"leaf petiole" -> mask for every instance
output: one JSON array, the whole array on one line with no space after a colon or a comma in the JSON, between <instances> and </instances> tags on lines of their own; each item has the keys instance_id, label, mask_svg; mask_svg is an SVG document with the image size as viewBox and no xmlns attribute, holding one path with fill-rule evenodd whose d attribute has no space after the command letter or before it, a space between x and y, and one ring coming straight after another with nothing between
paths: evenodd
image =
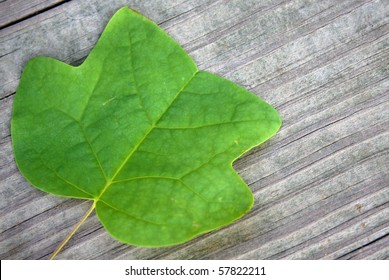
<instances>
[{"instance_id":1,"label":"leaf petiole","mask_svg":"<svg viewBox=\"0 0 389 280\"><path fill-rule=\"evenodd\" d=\"M49 260L54 260L54 259L56 256L67 243L78 229L85 221L89 216L95 208L96 204L96 201L94 201L92 205L73 229L59 245L54 251L49 258Z\"/></svg>"}]
</instances>

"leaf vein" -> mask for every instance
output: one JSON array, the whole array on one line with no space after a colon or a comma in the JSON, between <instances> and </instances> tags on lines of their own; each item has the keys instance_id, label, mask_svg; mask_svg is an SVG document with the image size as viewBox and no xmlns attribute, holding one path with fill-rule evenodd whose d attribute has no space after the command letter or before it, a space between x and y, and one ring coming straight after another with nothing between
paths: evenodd
<instances>
[{"instance_id":1,"label":"leaf vein","mask_svg":"<svg viewBox=\"0 0 389 280\"><path fill-rule=\"evenodd\" d=\"M40 159L42 163L45 167L53 172L56 176L58 178L67 184L88 195L92 198L95 196L82 189L73 183L62 177L57 171L46 164L41 155L38 151L35 150L35 151L39 156Z\"/></svg>"},{"instance_id":2,"label":"leaf vein","mask_svg":"<svg viewBox=\"0 0 389 280\"><path fill-rule=\"evenodd\" d=\"M97 162L102 173L102 174L106 181L108 180L104 170L102 166L101 162L96 153L87 135L84 127L82 123L78 120L66 112L60 109L56 108L54 109L59 110L57 111L61 112L70 118L78 124L80 128L84 138Z\"/></svg>"},{"instance_id":3,"label":"leaf vein","mask_svg":"<svg viewBox=\"0 0 389 280\"><path fill-rule=\"evenodd\" d=\"M211 202L209 201L203 196L199 193L195 191L192 187L187 184L182 180L178 178L162 176L145 176L141 177L135 177L127 179L117 181L113 181L111 184L127 182L137 180L157 179L160 179L177 181L180 183L189 190L203 200L203 201L207 203Z\"/></svg>"},{"instance_id":4,"label":"leaf vein","mask_svg":"<svg viewBox=\"0 0 389 280\"><path fill-rule=\"evenodd\" d=\"M86 133L84 126L80 123L78 123L80 127L84 137L92 152L97 162L104 177L107 182L107 177L103 168L101 162L96 153Z\"/></svg>"},{"instance_id":5,"label":"leaf vein","mask_svg":"<svg viewBox=\"0 0 389 280\"><path fill-rule=\"evenodd\" d=\"M152 123L152 120L143 103L143 101L140 95L139 89L136 77L135 75L136 71L134 64L133 57L133 44L131 36L129 36L129 46L131 61L131 66L132 70L131 72L133 77L134 83L137 93L136 95L143 110L146 116L151 123Z\"/></svg>"},{"instance_id":6,"label":"leaf vein","mask_svg":"<svg viewBox=\"0 0 389 280\"><path fill-rule=\"evenodd\" d=\"M138 217L114 206L101 199L98 200L114 210L124 214L135 220L136 220L147 223L159 226L170 226L166 224L161 224L141 218Z\"/></svg>"},{"instance_id":7,"label":"leaf vein","mask_svg":"<svg viewBox=\"0 0 389 280\"><path fill-rule=\"evenodd\" d=\"M225 122L209 124L202 125L189 127L170 127L156 126L155 128L159 129L174 130L181 130L198 129L210 127L225 125L229 125L229 124L233 125L235 124L253 122L257 122L264 119L259 119L257 120L245 120L237 121Z\"/></svg>"},{"instance_id":8,"label":"leaf vein","mask_svg":"<svg viewBox=\"0 0 389 280\"><path fill-rule=\"evenodd\" d=\"M128 155L122 163L115 172L111 178L103 189L100 194L97 198L98 201L104 193L114 180L132 156L138 149L147 138L154 128L156 128L156 124L160 121L172 105L179 95L190 83L194 78L199 71L197 69L192 76L190 78L187 83L185 83L174 97L171 102L167 107L166 109L155 122L156 123L153 123L145 134L139 142L135 145L133 149L129 151Z\"/></svg>"}]
</instances>

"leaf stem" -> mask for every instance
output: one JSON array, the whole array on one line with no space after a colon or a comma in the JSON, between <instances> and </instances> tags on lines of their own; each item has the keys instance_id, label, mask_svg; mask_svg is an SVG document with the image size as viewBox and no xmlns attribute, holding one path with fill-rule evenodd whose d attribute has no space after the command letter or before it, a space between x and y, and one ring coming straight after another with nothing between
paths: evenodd
<instances>
[{"instance_id":1,"label":"leaf stem","mask_svg":"<svg viewBox=\"0 0 389 280\"><path fill-rule=\"evenodd\" d=\"M92 205L73 229L59 245L54 251L49 258L49 260L53 260L56 256L67 243L78 229L85 221L95 208L96 204L96 201L94 201L94 202Z\"/></svg>"}]
</instances>

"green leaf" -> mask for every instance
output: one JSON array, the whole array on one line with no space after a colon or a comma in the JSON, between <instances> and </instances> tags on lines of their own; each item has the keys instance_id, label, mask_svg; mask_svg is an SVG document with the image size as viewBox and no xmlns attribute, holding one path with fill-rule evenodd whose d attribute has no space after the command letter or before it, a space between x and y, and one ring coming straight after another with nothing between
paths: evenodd
<instances>
[{"instance_id":1,"label":"green leaf","mask_svg":"<svg viewBox=\"0 0 389 280\"><path fill-rule=\"evenodd\" d=\"M31 184L44 191L57 195L92 200L101 223L112 236L123 242L140 246L165 246L184 242L200 234L226 225L244 215L253 205L252 192L232 168L232 162L246 151L270 138L280 127L281 121L276 111L269 105L253 94L229 81L208 72L198 70L194 62L178 44L149 19L127 8L122 8L113 16L95 47L82 65L74 67L48 57L40 57L30 60L24 69L14 102L12 122L12 138L16 162L21 172Z\"/></svg>"}]
</instances>

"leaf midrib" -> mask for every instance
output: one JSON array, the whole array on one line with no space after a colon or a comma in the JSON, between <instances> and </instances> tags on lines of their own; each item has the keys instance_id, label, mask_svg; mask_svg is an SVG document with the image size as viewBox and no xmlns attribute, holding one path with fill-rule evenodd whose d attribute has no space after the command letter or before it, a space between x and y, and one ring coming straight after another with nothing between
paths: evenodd
<instances>
[{"instance_id":1,"label":"leaf midrib","mask_svg":"<svg viewBox=\"0 0 389 280\"><path fill-rule=\"evenodd\" d=\"M99 201L102 196L105 192L112 184L115 180L116 177L121 171L133 155L143 143L154 129L155 129L158 123L168 111L169 109L178 97L191 82L199 71L197 68L194 73L189 79L181 88L174 97L170 103L155 122L150 126L148 130L145 134L134 147L133 149L129 151L128 155L112 176L112 177L107 180L106 184L100 193L97 198L94 198L95 202Z\"/></svg>"}]
</instances>

